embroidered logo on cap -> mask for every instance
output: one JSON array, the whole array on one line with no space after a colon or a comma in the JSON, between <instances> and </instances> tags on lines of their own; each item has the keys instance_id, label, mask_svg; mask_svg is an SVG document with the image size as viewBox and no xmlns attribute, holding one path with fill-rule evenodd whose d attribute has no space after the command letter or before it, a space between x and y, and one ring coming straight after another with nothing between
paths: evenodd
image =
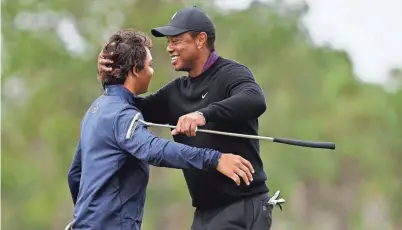
<instances>
[{"instance_id":1,"label":"embroidered logo on cap","mask_svg":"<svg viewBox=\"0 0 402 230\"><path fill-rule=\"evenodd\" d=\"M170 21L171 20L176 16L177 12L171 17Z\"/></svg>"}]
</instances>

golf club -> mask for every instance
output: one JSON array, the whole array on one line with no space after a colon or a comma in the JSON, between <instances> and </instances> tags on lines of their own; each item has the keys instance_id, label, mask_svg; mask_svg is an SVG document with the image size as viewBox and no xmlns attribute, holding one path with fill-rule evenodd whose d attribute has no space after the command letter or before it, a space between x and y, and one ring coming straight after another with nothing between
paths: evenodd
<instances>
[{"instance_id":1,"label":"golf club","mask_svg":"<svg viewBox=\"0 0 402 230\"><path fill-rule=\"evenodd\" d=\"M278 143L296 146L315 148L329 149L334 150L335 148L335 143L331 142L319 142L307 141L292 139L284 138L268 137L252 135L240 134L236 133L224 132L211 130L201 129L196 128L196 132L200 132L214 134L246 138L272 141ZM140 119L140 113L137 113L134 117L131 123L126 135L126 139L130 139L139 121L146 126L162 127L166 128L170 128L174 129L176 126L160 124L153 123L144 121Z\"/></svg>"}]
</instances>

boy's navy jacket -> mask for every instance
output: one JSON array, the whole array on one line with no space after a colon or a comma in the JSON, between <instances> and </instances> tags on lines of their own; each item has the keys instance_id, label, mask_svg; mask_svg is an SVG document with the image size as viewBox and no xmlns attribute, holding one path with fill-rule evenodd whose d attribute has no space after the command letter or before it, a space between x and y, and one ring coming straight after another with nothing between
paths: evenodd
<instances>
[{"instance_id":1,"label":"boy's navy jacket","mask_svg":"<svg viewBox=\"0 0 402 230\"><path fill-rule=\"evenodd\" d=\"M149 164L161 167L188 169L192 168L200 170L216 169L221 153L214 150L197 148L166 140L153 135L141 122L137 126L131 139L126 139L126 134L134 116L140 112L136 106L136 96L123 86L119 85L105 86L104 94L95 100L86 113L82 121L80 139L68 175L68 182L72 198L75 206L72 229L77 230L140 230L142 221L145 197L149 176Z\"/></svg>"}]
</instances>

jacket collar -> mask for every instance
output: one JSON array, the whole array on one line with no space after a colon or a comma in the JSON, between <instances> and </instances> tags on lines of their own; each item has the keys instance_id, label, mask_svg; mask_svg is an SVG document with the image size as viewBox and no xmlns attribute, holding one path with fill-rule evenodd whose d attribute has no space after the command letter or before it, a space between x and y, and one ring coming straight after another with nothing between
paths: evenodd
<instances>
[{"instance_id":1,"label":"jacket collar","mask_svg":"<svg viewBox=\"0 0 402 230\"><path fill-rule=\"evenodd\" d=\"M118 96L125 102L129 104L134 105L135 99L136 99L136 95L135 95L125 87L122 85L106 85L104 91L104 95L109 96Z\"/></svg>"},{"instance_id":2,"label":"jacket collar","mask_svg":"<svg viewBox=\"0 0 402 230\"><path fill-rule=\"evenodd\" d=\"M209 56L203 68L202 72L204 72L212 66L219 57L218 53L215 51L213 51Z\"/></svg>"}]
</instances>

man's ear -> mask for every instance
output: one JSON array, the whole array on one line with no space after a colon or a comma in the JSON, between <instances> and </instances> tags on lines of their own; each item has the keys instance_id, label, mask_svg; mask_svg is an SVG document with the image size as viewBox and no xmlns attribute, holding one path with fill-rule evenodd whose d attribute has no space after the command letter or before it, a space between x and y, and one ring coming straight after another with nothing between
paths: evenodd
<instances>
[{"instance_id":1,"label":"man's ear","mask_svg":"<svg viewBox=\"0 0 402 230\"><path fill-rule=\"evenodd\" d=\"M197 48L199 49L203 47L203 46L207 41L207 34L205 32L201 32L197 37Z\"/></svg>"}]
</instances>

